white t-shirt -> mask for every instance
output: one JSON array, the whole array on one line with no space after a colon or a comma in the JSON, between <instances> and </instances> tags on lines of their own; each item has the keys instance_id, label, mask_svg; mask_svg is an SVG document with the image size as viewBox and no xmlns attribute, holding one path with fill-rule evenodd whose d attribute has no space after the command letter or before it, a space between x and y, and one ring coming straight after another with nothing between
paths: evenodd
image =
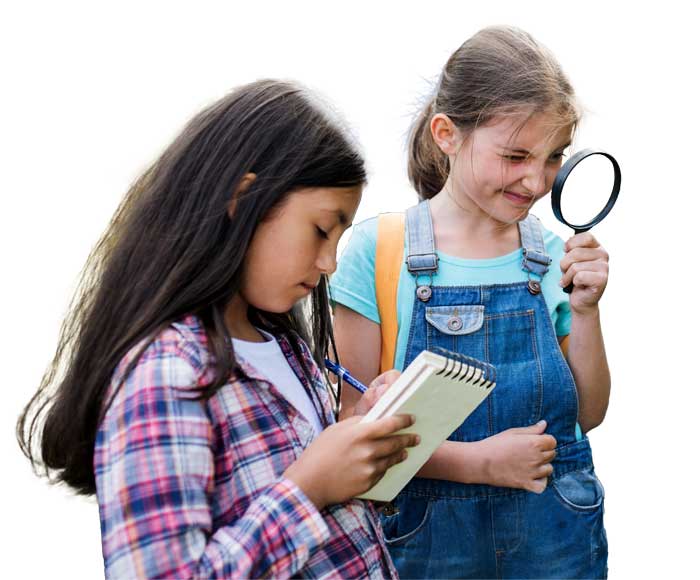
<instances>
[{"instance_id":1,"label":"white t-shirt","mask_svg":"<svg viewBox=\"0 0 700 580\"><path fill-rule=\"evenodd\" d=\"M317 413L304 387L292 369L274 337L263 330L257 329L267 340L266 342L249 342L233 338L234 351L237 358L241 358L263 374L290 403L295 408L300 412L313 427L317 436L323 429Z\"/></svg>"}]
</instances>

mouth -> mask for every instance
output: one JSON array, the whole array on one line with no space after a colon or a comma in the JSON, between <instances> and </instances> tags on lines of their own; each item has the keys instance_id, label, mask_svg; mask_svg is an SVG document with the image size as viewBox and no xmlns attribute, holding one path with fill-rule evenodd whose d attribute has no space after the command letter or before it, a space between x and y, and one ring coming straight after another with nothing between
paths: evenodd
<instances>
[{"instance_id":1,"label":"mouth","mask_svg":"<svg viewBox=\"0 0 700 580\"><path fill-rule=\"evenodd\" d=\"M510 191L504 191L503 196L514 204L520 206L527 206L531 205L534 200L534 196L531 195L518 193Z\"/></svg>"}]
</instances>

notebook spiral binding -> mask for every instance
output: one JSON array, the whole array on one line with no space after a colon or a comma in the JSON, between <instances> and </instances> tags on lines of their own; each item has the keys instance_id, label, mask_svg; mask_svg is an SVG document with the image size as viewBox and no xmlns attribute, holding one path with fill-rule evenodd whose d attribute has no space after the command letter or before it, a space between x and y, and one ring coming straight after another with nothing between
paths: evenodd
<instances>
[{"instance_id":1,"label":"notebook spiral binding","mask_svg":"<svg viewBox=\"0 0 700 580\"><path fill-rule=\"evenodd\" d=\"M496 383L496 371L494 366L488 363L483 362L463 354L453 352L441 347L435 347L430 350L438 354L447 358L446 366L435 374L440 375L447 375L460 381L469 382L475 375L477 370L481 370L481 376L477 385L490 388Z\"/></svg>"}]
</instances>

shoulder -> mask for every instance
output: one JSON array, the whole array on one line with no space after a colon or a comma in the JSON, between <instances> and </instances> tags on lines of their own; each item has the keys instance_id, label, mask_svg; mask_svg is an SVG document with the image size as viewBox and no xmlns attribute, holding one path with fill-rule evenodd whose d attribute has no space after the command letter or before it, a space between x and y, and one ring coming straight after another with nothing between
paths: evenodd
<instances>
[{"instance_id":1,"label":"shoulder","mask_svg":"<svg viewBox=\"0 0 700 580\"><path fill-rule=\"evenodd\" d=\"M379 216L375 216L364 220L354 225L352 231L351 242L355 244L374 249L376 246L378 231Z\"/></svg>"},{"instance_id":2,"label":"shoulder","mask_svg":"<svg viewBox=\"0 0 700 580\"><path fill-rule=\"evenodd\" d=\"M544 226L538 217L538 220L542 234L544 244L548 254L554 259L563 256L564 252L564 240L555 233Z\"/></svg>"},{"instance_id":3,"label":"shoulder","mask_svg":"<svg viewBox=\"0 0 700 580\"><path fill-rule=\"evenodd\" d=\"M157 333L133 346L120 361L113 375L112 388L119 387L125 396L133 395L140 391L154 391L160 389L190 389L199 385L207 370L210 356L207 349L206 334L200 320L194 316L187 316L170 324Z\"/></svg>"}]
</instances>

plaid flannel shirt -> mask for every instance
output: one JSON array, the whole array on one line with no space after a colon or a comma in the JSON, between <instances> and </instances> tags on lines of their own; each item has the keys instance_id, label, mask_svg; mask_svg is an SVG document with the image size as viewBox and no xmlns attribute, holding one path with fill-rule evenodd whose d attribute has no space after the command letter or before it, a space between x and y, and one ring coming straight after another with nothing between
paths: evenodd
<instances>
[{"instance_id":1,"label":"plaid flannel shirt","mask_svg":"<svg viewBox=\"0 0 700 580\"><path fill-rule=\"evenodd\" d=\"M205 385L212 377L212 367L204 330L196 317L190 316L170 326L154 339L140 357L137 365L117 390L118 379L139 348L132 349L115 371L111 392L117 392L98 430L94 460L106 578L220 578L305 576L319 578L397 577L382 538L375 508L363 501L353 500L318 511L301 490L282 475L314 438L313 428L259 371L244 363L245 379L232 379L207 401L196 401L192 387ZM308 384L287 338L277 337L281 348L314 404L325 427L334 421L327 389L306 345L299 341L307 367L313 369L313 385Z\"/></svg>"}]
</instances>

